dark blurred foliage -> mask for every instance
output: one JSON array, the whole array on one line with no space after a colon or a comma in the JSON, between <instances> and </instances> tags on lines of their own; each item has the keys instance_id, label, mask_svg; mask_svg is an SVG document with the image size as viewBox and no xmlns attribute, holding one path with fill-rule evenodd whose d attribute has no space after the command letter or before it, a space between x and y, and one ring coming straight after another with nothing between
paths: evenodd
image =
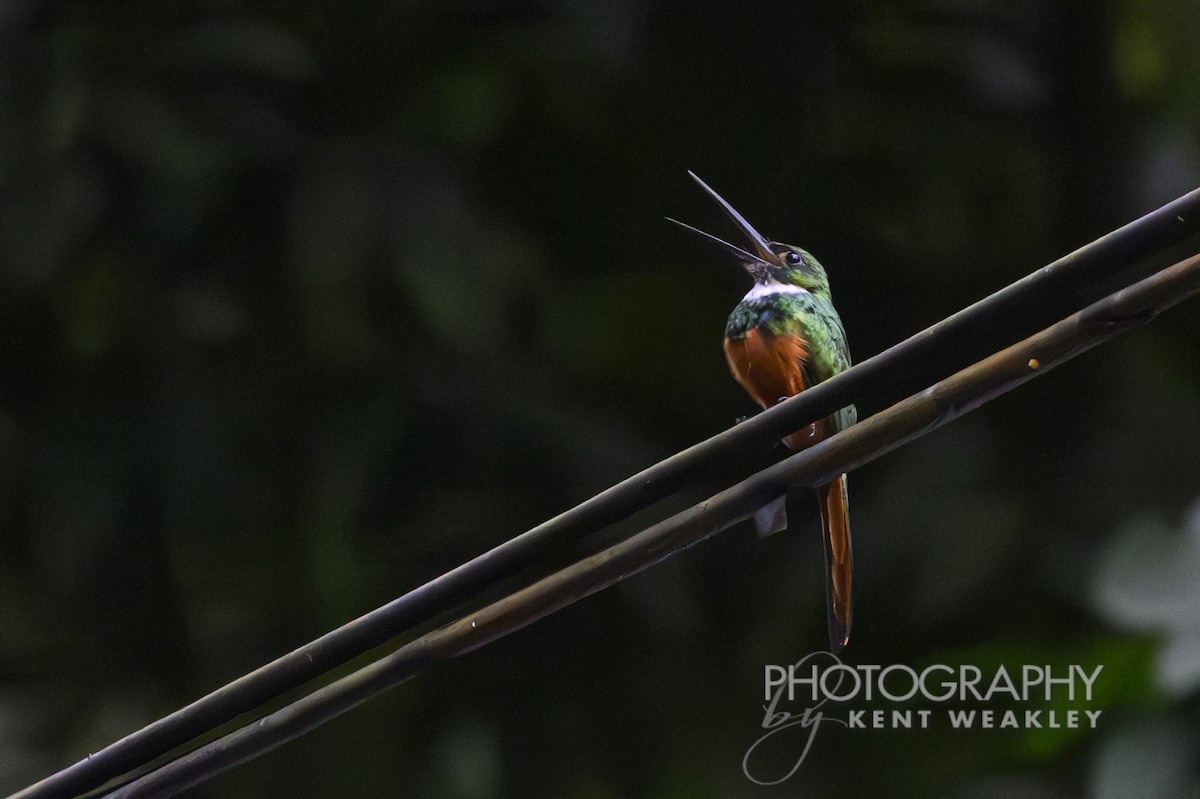
<instances>
[{"instance_id":1,"label":"dark blurred foliage","mask_svg":"<svg viewBox=\"0 0 1200 799\"><path fill-rule=\"evenodd\" d=\"M807 246L827 265L856 357L869 355L1200 183L1200 18L1189 0L809 2L308 2L6 0L0 21L0 791L37 779L754 411L727 373L719 346L725 315L747 287L745 276L661 221L668 213L724 235L729 228L684 174L694 168L770 236ZM298 741L193 791L194 796L654 797L845 796L1194 797L1200 657L1199 521L1183 521L1200 488L1200 372L1195 301L853 475L858 591L854 663L1104 663L1099 731L827 732L797 776L778 790L757 789L741 773L741 755L759 732L763 664L792 662L823 645L824 603L816 522L763 542L741 528L507 639L420 677Z\"/></svg>"}]
</instances>

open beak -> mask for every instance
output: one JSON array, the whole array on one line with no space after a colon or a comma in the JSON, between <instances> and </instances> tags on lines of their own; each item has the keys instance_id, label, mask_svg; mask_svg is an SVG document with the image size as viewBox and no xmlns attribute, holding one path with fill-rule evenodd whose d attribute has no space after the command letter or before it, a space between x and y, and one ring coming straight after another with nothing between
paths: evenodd
<instances>
[{"instance_id":1,"label":"open beak","mask_svg":"<svg viewBox=\"0 0 1200 799\"><path fill-rule=\"evenodd\" d=\"M746 264L748 268L763 268L780 265L779 258L770 247L768 241L735 209L693 172L689 170L688 174L714 199L748 239L753 252L743 249L687 224L668 217L668 221L675 223L728 252L733 254Z\"/></svg>"}]
</instances>

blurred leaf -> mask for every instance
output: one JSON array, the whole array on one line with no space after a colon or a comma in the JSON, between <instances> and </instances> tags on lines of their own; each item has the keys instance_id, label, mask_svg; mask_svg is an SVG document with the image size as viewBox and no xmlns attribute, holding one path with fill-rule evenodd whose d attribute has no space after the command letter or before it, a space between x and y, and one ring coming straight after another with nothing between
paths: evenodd
<instances>
[{"instance_id":1,"label":"blurred leaf","mask_svg":"<svg viewBox=\"0 0 1200 799\"><path fill-rule=\"evenodd\" d=\"M1143 517L1129 521L1116 535L1101 555L1094 577L1094 600L1100 612L1117 624L1136 630L1162 633L1167 641L1158 659L1158 677L1163 689L1172 694L1182 696L1200 687L1200 585L1195 576L1200 572L1200 502L1191 509L1183 528L1175 530L1152 518Z\"/></svg>"},{"instance_id":2,"label":"blurred leaf","mask_svg":"<svg viewBox=\"0 0 1200 799\"><path fill-rule=\"evenodd\" d=\"M445 788L443 795L455 799L488 799L502 795L500 789L502 778L498 744L495 733L476 720L458 724L446 732L442 738L438 753L438 765Z\"/></svg>"}]
</instances>

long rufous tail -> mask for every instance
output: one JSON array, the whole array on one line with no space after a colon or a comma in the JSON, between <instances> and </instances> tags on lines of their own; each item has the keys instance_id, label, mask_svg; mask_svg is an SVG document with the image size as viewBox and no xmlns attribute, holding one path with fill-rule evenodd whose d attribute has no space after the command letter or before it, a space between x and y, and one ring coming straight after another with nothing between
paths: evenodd
<instances>
[{"instance_id":1,"label":"long rufous tail","mask_svg":"<svg viewBox=\"0 0 1200 799\"><path fill-rule=\"evenodd\" d=\"M852 617L851 593L852 581L852 550L848 514L847 479L844 473L840 478L817 488L822 523L826 568L829 637L831 650L835 654L848 644Z\"/></svg>"}]
</instances>

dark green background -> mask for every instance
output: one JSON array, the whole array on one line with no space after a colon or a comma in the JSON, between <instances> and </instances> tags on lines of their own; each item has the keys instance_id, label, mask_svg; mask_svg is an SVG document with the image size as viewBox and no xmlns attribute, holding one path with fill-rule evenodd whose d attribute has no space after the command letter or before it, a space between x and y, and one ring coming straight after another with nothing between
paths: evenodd
<instances>
[{"instance_id":1,"label":"dark green background","mask_svg":"<svg viewBox=\"0 0 1200 799\"><path fill-rule=\"evenodd\" d=\"M8 0L0 11L0 792L20 788L754 411L727 371L719 347L725 316L748 286L746 276L661 220L669 214L726 236L730 227L685 175L695 169L769 236L804 245L826 264L856 358L869 356L1200 183L1200 17L1190 0L810 2L200 2ZM1200 306L1193 302L852 475L858 576L853 663L1102 664L1097 732L823 731L799 775L779 789L757 789L741 774L741 755L759 733L763 665L791 662L824 645L824 602L816 522L763 542L744 526L458 662L448 663L295 742L192 792L195 796L647 797L870 796L1195 797L1196 686L1200 686L1200 517L1187 513L1200 491Z\"/></svg>"}]
</instances>

